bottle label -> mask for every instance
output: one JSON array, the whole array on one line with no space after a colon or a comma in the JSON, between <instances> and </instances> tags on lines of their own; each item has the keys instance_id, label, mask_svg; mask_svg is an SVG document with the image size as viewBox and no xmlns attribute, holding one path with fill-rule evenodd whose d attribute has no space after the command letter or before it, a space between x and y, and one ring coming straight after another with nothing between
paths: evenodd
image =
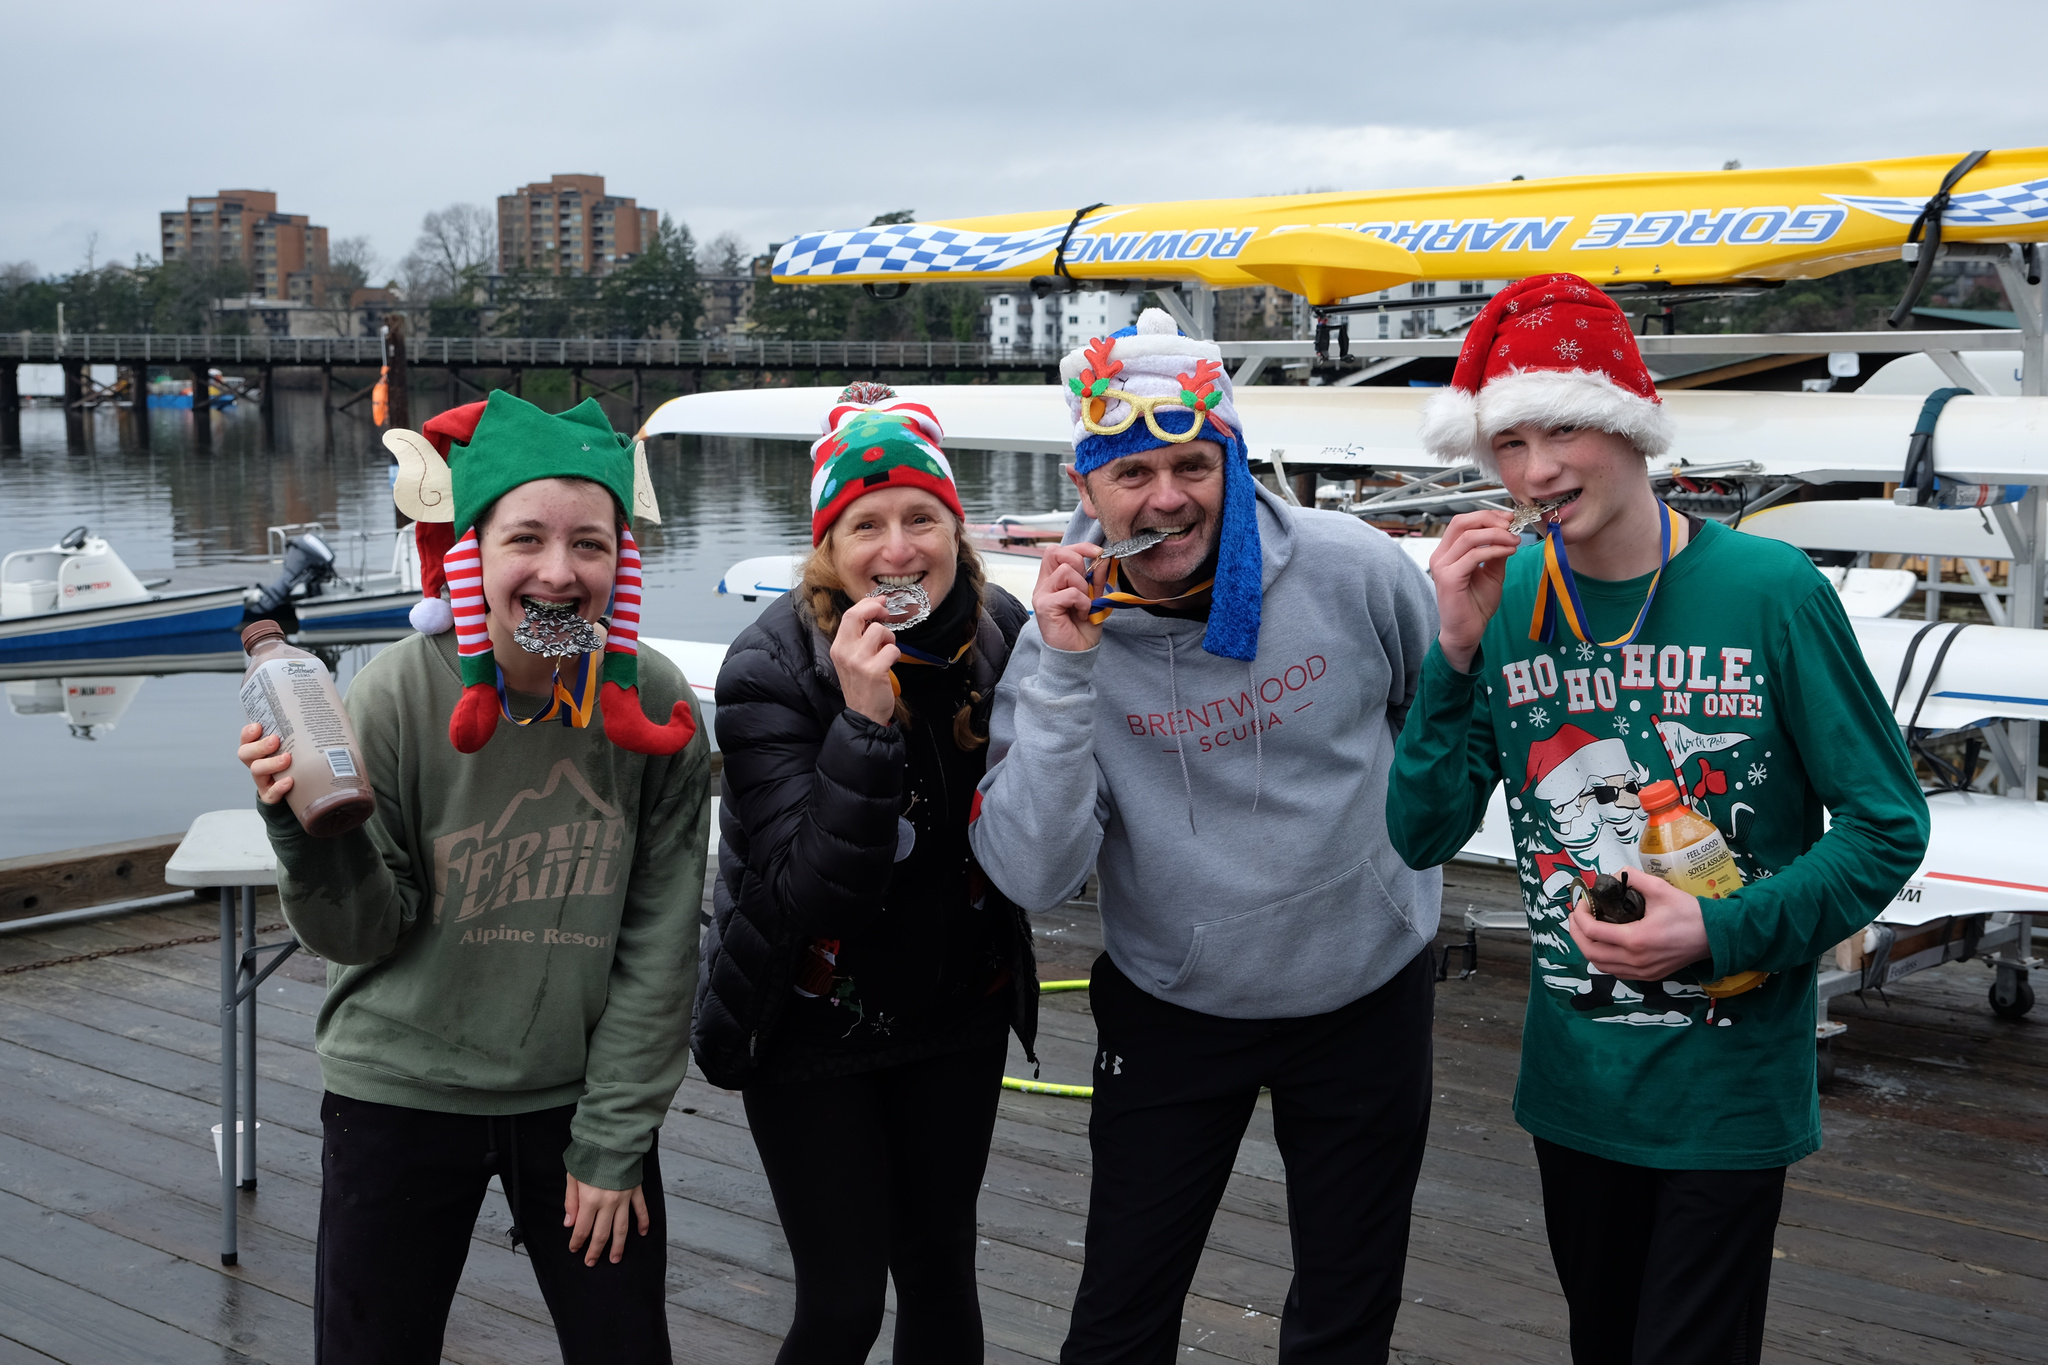
<instances>
[{"instance_id":1,"label":"bottle label","mask_svg":"<svg viewBox=\"0 0 2048 1365\"><path fill-rule=\"evenodd\" d=\"M1644 870L1697 897L1718 898L1728 895L1743 885L1741 874L1723 839L1717 832L1683 848L1654 853L1639 847L1638 851Z\"/></svg>"},{"instance_id":2,"label":"bottle label","mask_svg":"<svg viewBox=\"0 0 2048 1365\"><path fill-rule=\"evenodd\" d=\"M285 708L281 707L269 664L256 670L246 681L240 691L240 698L248 721L260 725L264 736L280 736L280 749L288 748L295 732Z\"/></svg>"},{"instance_id":3,"label":"bottle label","mask_svg":"<svg viewBox=\"0 0 2048 1365\"><path fill-rule=\"evenodd\" d=\"M345 716L330 699L330 684L324 668L315 660L296 658L274 659L257 667L244 683L239 694L248 721L261 725L264 735L280 736L280 751L298 752L300 744L308 750L298 756L301 763L323 758L335 778L353 780L358 777L359 766L351 750Z\"/></svg>"}]
</instances>

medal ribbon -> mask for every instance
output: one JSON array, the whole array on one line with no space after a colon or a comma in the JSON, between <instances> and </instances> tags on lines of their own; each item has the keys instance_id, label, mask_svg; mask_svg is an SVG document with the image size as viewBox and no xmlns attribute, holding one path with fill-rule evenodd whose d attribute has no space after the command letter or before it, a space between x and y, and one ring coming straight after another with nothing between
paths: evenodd
<instances>
[{"instance_id":1,"label":"medal ribbon","mask_svg":"<svg viewBox=\"0 0 2048 1365\"><path fill-rule=\"evenodd\" d=\"M1549 522L1544 539L1544 566L1537 590L1528 636L1531 641L1549 643L1554 640L1560 615L1577 640L1589 641L1589 623L1565 549L1560 523ZM1660 564L1652 579L1639 613L1627 633L1613 640L1594 642L1605 648L1631 643L1644 626L1655 597L1663 569L1669 565L1673 541L1681 529L1680 514L1660 502L1662 516L1662 542Z\"/></svg>"},{"instance_id":2,"label":"medal ribbon","mask_svg":"<svg viewBox=\"0 0 2048 1365\"><path fill-rule=\"evenodd\" d=\"M1112 559L1106 561L1107 571L1102 584L1098 586L1098 595L1091 603L1090 624L1101 624L1116 608L1130 606L1162 606L1188 601L1208 591L1214 583L1214 577L1181 594L1168 598L1148 599L1120 589L1119 561Z\"/></svg>"},{"instance_id":3,"label":"medal ribbon","mask_svg":"<svg viewBox=\"0 0 2048 1365\"><path fill-rule=\"evenodd\" d=\"M497 691L503 716L517 725L525 726L558 718L565 727L587 728L595 710L603 672L595 663L601 656L597 653L585 653L578 658L574 683L565 686L559 664L552 678L552 693L545 708L531 717L521 718L513 714L502 668L497 669Z\"/></svg>"},{"instance_id":4,"label":"medal ribbon","mask_svg":"<svg viewBox=\"0 0 2048 1365\"><path fill-rule=\"evenodd\" d=\"M908 644L899 637L896 642L900 655L896 665L892 666L889 676L893 695L902 696L902 686L895 672L894 668L907 664L945 668L957 663L973 645L974 641L972 637L960 646L950 658L941 657Z\"/></svg>"},{"instance_id":5,"label":"medal ribbon","mask_svg":"<svg viewBox=\"0 0 2048 1365\"><path fill-rule=\"evenodd\" d=\"M902 640L899 635L896 643L900 653L899 664L905 663L941 667L949 667L960 660L972 646L974 642L971 638L957 649L950 658L924 651Z\"/></svg>"}]
</instances>

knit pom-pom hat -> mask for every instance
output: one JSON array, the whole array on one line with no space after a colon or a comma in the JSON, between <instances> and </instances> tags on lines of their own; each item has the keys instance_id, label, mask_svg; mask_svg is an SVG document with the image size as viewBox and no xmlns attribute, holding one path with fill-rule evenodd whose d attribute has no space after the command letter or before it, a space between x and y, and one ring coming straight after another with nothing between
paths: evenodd
<instances>
[{"instance_id":1,"label":"knit pom-pom hat","mask_svg":"<svg viewBox=\"0 0 2048 1365\"><path fill-rule=\"evenodd\" d=\"M1256 515L1256 490L1234 402L1234 390L1217 345L1185 337L1162 309L1147 309L1134 325L1094 340L1063 359L1061 367L1073 429L1076 472L1085 475L1120 457L1173 444L1160 438L1142 414L1134 416L1129 398L1161 400L1151 413L1161 430L1178 437L1206 425L1199 439L1215 440L1224 448L1224 500L1218 535L1218 561L1203 649L1214 655L1246 661L1256 658L1262 611L1262 550ZM1102 433L1091 428L1120 426L1123 431Z\"/></svg>"},{"instance_id":2,"label":"knit pom-pom hat","mask_svg":"<svg viewBox=\"0 0 2048 1365\"><path fill-rule=\"evenodd\" d=\"M499 718L498 672L489 634L476 523L506 493L535 480L568 477L592 480L606 489L622 512L618 561L612 592L599 698L607 736L621 748L649 755L675 754L689 743L696 729L688 701L677 703L665 724L653 723L641 709L637 686L637 640L642 592L641 563L629 517L659 521L643 448L616 433L594 398L561 415L551 415L509 393L494 391L485 402L452 410L428 423L425 434L397 430L386 433L385 445L399 460L393 491L399 510L416 519L424 601L414 608L415 626L430 635L446 629L431 608L444 584L449 594L448 619L455 629L464 691L450 720L450 740L461 753L476 753L491 739Z\"/></svg>"},{"instance_id":3,"label":"knit pom-pom hat","mask_svg":"<svg viewBox=\"0 0 2048 1365\"><path fill-rule=\"evenodd\" d=\"M844 510L863 495L883 487L916 487L932 493L964 522L965 518L950 463L943 452L943 430L935 415L926 405L901 398L887 385L863 382L850 385L823 417L820 437L811 445L812 475L810 489L815 547Z\"/></svg>"},{"instance_id":4,"label":"knit pom-pom hat","mask_svg":"<svg viewBox=\"0 0 2048 1365\"><path fill-rule=\"evenodd\" d=\"M1525 422L1548 428L1567 426L1589 427L1626 437L1647 458L1668 452L1675 434L1625 314L1611 298L1576 274L1555 274L1525 279L1499 292L1483 307L1467 333L1450 385L1433 393L1421 412L1421 436L1425 449L1445 463L1470 461L1490 475L1498 475L1490 446L1494 435Z\"/></svg>"}]
</instances>

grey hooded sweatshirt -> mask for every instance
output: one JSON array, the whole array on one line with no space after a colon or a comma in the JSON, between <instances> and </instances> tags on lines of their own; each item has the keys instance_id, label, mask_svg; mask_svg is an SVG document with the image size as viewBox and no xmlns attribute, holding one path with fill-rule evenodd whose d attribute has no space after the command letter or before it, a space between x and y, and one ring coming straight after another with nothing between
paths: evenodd
<instances>
[{"instance_id":1,"label":"grey hooded sweatshirt","mask_svg":"<svg viewBox=\"0 0 2048 1365\"><path fill-rule=\"evenodd\" d=\"M1384 806L1394 745L1438 625L1433 594L1421 571L1381 532L1346 514L1293 508L1260 486L1257 512L1263 548L1263 607L1257 659L1249 664L1203 652L1204 624L1125 607L1107 619L1097 647L1076 653L1047 647L1034 619L1021 633L994 701L990 758L970 839L980 865L1007 896L1029 909L1048 909L1074 895L1095 866L1107 952L1120 970L1155 998L1218 1017L1295 1018L1334 1010L1382 986L1436 935L1441 873L1412 871L1389 845ZM1101 528L1078 511L1066 541L1101 543Z\"/></svg>"}]
</instances>

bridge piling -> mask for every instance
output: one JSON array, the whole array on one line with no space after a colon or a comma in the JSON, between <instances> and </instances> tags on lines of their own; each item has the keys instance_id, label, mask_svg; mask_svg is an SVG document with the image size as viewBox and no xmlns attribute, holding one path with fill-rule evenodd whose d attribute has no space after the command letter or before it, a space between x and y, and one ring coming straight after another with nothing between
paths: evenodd
<instances>
[{"instance_id":1,"label":"bridge piling","mask_svg":"<svg viewBox=\"0 0 2048 1365\"><path fill-rule=\"evenodd\" d=\"M410 415L409 392L409 372L403 314L387 314L387 326L389 330L389 373L387 389L388 416L388 429L411 429L414 425Z\"/></svg>"},{"instance_id":2,"label":"bridge piling","mask_svg":"<svg viewBox=\"0 0 2048 1365\"><path fill-rule=\"evenodd\" d=\"M276 408L275 403L274 365L264 363L259 370L260 379L259 408L265 447L274 451L276 442L275 423Z\"/></svg>"},{"instance_id":3,"label":"bridge piling","mask_svg":"<svg viewBox=\"0 0 2048 1365\"><path fill-rule=\"evenodd\" d=\"M149 404L149 368L145 363L126 365L131 399L133 442L138 448L147 449L151 443L151 424Z\"/></svg>"},{"instance_id":4,"label":"bridge piling","mask_svg":"<svg viewBox=\"0 0 2048 1365\"><path fill-rule=\"evenodd\" d=\"M189 366L192 385L191 411L192 415L193 449L203 451L210 450L212 443L212 410L210 366L202 362Z\"/></svg>"},{"instance_id":5,"label":"bridge piling","mask_svg":"<svg viewBox=\"0 0 2048 1365\"><path fill-rule=\"evenodd\" d=\"M0 362L0 449L11 451L20 450L20 402L18 372L19 361L5 360Z\"/></svg>"},{"instance_id":6,"label":"bridge piling","mask_svg":"<svg viewBox=\"0 0 2048 1365\"><path fill-rule=\"evenodd\" d=\"M67 450L73 453L83 453L87 444L85 402L85 370L83 361L66 359L60 362L63 378L63 408Z\"/></svg>"}]
</instances>

